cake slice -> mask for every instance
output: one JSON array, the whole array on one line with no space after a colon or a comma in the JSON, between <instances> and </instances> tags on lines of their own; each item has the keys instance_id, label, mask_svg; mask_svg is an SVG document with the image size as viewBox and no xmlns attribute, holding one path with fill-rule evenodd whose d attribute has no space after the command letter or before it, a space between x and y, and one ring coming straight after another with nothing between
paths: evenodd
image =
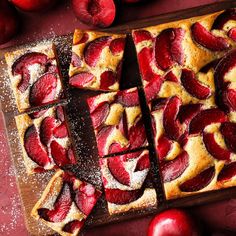
<instances>
[{"instance_id":1,"label":"cake slice","mask_svg":"<svg viewBox=\"0 0 236 236\"><path fill-rule=\"evenodd\" d=\"M70 65L69 74L69 84L74 87L78 88L96 90L111 91L115 91L119 90L119 86L121 74L122 66L126 35L110 34L102 32L86 31L76 29L74 33L72 51L72 57Z\"/></svg>"},{"instance_id":2,"label":"cake slice","mask_svg":"<svg viewBox=\"0 0 236 236\"><path fill-rule=\"evenodd\" d=\"M147 185L147 180L150 167L149 154L148 150L144 150L136 152L113 157L99 159L100 163L103 183L105 190L105 195L108 205L108 209L110 214L123 213L132 210L143 209L157 206L156 193L153 187Z\"/></svg>"},{"instance_id":3,"label":"cake slice","mask_svg":"<svg viewBox=\"0 0 236 236\"><path fill-rule=\"evenodd\" d=\"M79 234L79 232L83 226L86 219L91 212L101 194L101 191L96 190L94 186L88 183L82 181L77 178L73 175L67 172L60 170L53 176L43 193L41 197L32 210L31 214L36 220L40 220L49 227L56 231L58 233L63 236L75 236Z\"/></svg>"},{"instance_id":4,"label":"cake slice","mask_svg":"<svg viewBox=\"0 0 236 236\"><path fill-rule=\"evenodd\" d=\"M148 143L146 137L145 127L144 126L142 117L141 108L139 102L139 97L137 88L134 88L126 90L102 94L88 99L88 104L95 134L96 137L99 154L102 157L107 155L135 149L146 146Z\"/></svg>"},{"instance_id":5,"label":"cake slice","mask_svg":"<svg viewBox=\"0 0 236 236\"><path fill-rule=\"evenodd\" d=\"M64 109L63 106L56 106L51 108L28 114L23 114L15 117L17 127L23 152L24 162L28 173L31 174L35 172L43 172L52 169L57 168L61 168L68 165L77 163L76 161L68 129L67 123L65 119Z\"/></svg>"},{"instance_id":6,"label":"cake slice","mask_svg":"<svg viewBox=\"0 0 236 236\"><path fill-rule=\"evenodd\" d=\"M28 110L35 107L56 102L61 99L62 93L62 85L57 61L57 57L55 47L53 43L49 42L44 42L37 45L33 47L29 47L21 49L16 51L10 52L5 54L5 58L8 66L8 71L11 83L11 87L15 96L18 109L21 112Z\"/></svg>"}]
</instances>

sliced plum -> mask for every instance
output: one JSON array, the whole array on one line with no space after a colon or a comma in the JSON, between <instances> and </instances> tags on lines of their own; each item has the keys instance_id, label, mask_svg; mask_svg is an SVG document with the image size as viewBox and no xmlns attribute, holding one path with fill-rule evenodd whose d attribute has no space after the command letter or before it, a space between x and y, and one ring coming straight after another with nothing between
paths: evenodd
<instances>
[{"instance_id":1,"label":"sliced plum","mask_svg":"<svg viewBox=\"0 0 236 236\"><path fill-rule=\"evenodd\" d=\"M70 85L76 87L80 88L85 86L87 84L91 82L95 79L95 77L92 73L86 72L82 72L80 73L79 73L71 77L70 76L69 83Z\"/></svg>"},{"instance_id":2,"label":"sliced plum","mask_svg":"<svg viewBox=\"0 0 236 236\"><path fill-rule=\"evenodd\" d=\"M231 28L233 29L230 29L228 33L228 38L229 36L232 40L236 41L236 28Z\"/></svg>"},{"instance_id":3,"label":"sliced plum","mask_svg":"<svg viewBox=\"0 0 236 236\"><path fill-rule=\"evenodd\" d=\"M140 72L142 76L142 79L146 81L152 81L155 79L159 78L160 76L153 71L151 64L152 63L154 59L153 50L152 48L145 47L139 52L137 56L138 58Z\"/></svg>"},{"instance_id":4,"label":"sliced plum","mask_svg":"<svg viewBox=\"0 0 236 236\"><path fill-rule=\"evenodd\" d=\"M189 123L195 115L199 113L202 106L202 104L189 104L181 106L178 114L178 118L181 124L185 123L188 124L189 124Z\"/></svg>"},{"instance_id":5,"label":"sliced plum","mask_svg":"<svg viewBox=\"0 0 236 236\"><path fill-rule=\"evenodd\" d=\"M72 196L70 187L68 183L64 183L61 191L56 200L54 204L54 208L51 210L50 210L46 208L42 208L38 209L38 213L40 217L47 221L56 223L58 222L62 222L66 217L69 212L70 209L72 204Z\"/></svg>"},{"instance_id":6,"label":"sliced plum","mask_svg":"<svg viewBox=\"0 0 236 236\"><path fill-rule=\"evenodd\" d=\"M135 124L135 125L130 128L129 133L130 149L133 149L141 147L147 142L145 129L142 118Z\"/></svg>"},{"instance_id":7,"label":"sliced plum","mask_svg":"<svg viewBox=\"0 0 236 236\"><path fill-rule=\"evenodd\" d=\"M214 75L215 81L217 89L221 89L225 86L223 85L227 82L224 79L226 74L233 69L236 65L236 49L233 49L225 56L221 59L216 67L216 69Z\"/></svg>"},{"instance_id":8,"label":"sliced plum","mask_svg":"<svg viewBox=\"0 0 236 236\"><path fill-rule=\"evenodd\" d=\"M226 88L222 90L222 98L221 96L222 100L218 103L222 103L221 108L224 107L226 111L236 111L236 89L232 89L228 88L228 85Z\"/></svg>"},{"instance_id":9,"label":"sliced plum","mask_svg":"<svg viewBox=\"0 0 236 236\"><path fill-rule=\"evenodd\" d=\"M110 86L114 85L117 81L118 77L117 79L117 74L112 71L107 70L109 71L104 71L100 76L100 89L108 90Z\"/></svg>"},{"instance_id":10,"label":"sliced plum","mask_svg":"<svg viewBox=\"0 0 236 236\"><path fill-rule=\"evenodd\" d=\"M31 91L30 89L29 101L32 106L39 106L45 104L47 104L55 100L56 98L57 80L58 80L56 76L54 74L48 73L40 77L32 86Z\"/></svg>"},{"instance_id":11,"label":"sliced plum","mask_svg":"<svg viewBox=\"0 0 236 236\"><path fill-rule=\"evenodd\" d=\"M92 41L88 44L84 50L84 57L85 61L88 65L92 67L96 66L97 63L100 58L102 52L104 48L110 44L111 38L110 36L104 36L99 38L98 38Z\"/></svg>"},{"instance_id":12,"label":"sliced plum","mask_svg":"<svg viewBox=\"0 0 236 236\"><path fill-rule=\"evenodd\" d=\"M117 205L122 205L130 203L136 200L142 196L143 192L143 190L141 189L129 191L129 190L111 189L105 189L106 200L110 203L119 204Z\"/></svg>"},{"instance_id":13,"label":"sliced plum","mask_svg":"<svg viewBox=\"0 0 236 236\"><path fill-rule=\"evenodd\" d=\"M150 167L150 165L149 154L147 153L143 155L142 155L138 161L135 169L135 173L137 171L141 171L147 169L151 168Z\"/></svg>"},{"instance_id":14,"label":"sliced plum","mask_svg":"<svg viewBox=\"0 0 236 236\"><path fill-rule=\"evenodd\" d=\"M68 158L68 150L67 150L63 147L57 142L54 140L53 140L50 145L51 153L53 159L57 166L62 167L69 164L75 164L70 162L72 161Z\"/></svg>"},{"instance_id":15,"label":"sliced plum","mask_svg":"<svg viewBox=\"0 0 236 236\"><path fill-rule=\"evenodd\" d=\"M111 157L107 159L107 164L110 172L115 179L120 183L124 185L130 186L130 176L126 169L125 168L125 157L123 156L120 157L111 158L113 157Z\"/></svg>"},{"instance_id":16,"label":"sliced plum","mask_svg":"<svg viewBox=\"0 0 236 236\"><path fill-rule=\"evenodd\" d=\"M231 179L236 176L236 162L232 162L232 163L225 165L220 172L218 176L217 180L221 182L225 181L229 181Z\"/></svg>"},{"instance_id":17,"label":"sliced plum","mask_svg":"<svg viewBox=\"0 0 236 236\"><path fill-rule=\"evenodd\" d=\"M26 130L26 131L24 135L24 146L28 156L36 163L40 166L43 167L50 163L50 159L46 151L40 141L40 139L35 126L33 125Z\"/></svg>"},{"instance_id":18,"label":"sliced plum","mask_svg":"<svg viewBox=\"0 0 236 236\"><path fill-rule=\"evenodd\" d=\"M134 89L136 90L128 91L130 90L119 91L117 94L117 102L122 104L123 105L127 107L138 106L139 104L139 99L138 90Z\"/></svg>"},{"instance_id":19,"label":"sliced plum","mask_svg":"<svg viewBox=\"0 0 236 236\"><path fill-rule=\"evenodd\" d=\"M97 200L100 195L100 193L96 191L96 189L90 184L84 182L78 187L80 188L76 191L75 198L75 202L78 208L87 216L89 215L97 201Z\"/></svg>"},{"instance_id":20,"label":"sliced plum","mask_svg":"<svg viewBox=\"0 0 236 236\"><path fill-rule=\"evenodd\" d=\"M153 39L151 33L145 30L136 30L138 31L134 31L133 34L133 39L135 44L139 44L137 43L141 42L148 40L152 40Z\"/></svg>"},{"instance_id":21,"label":"sliced plum","mask_svg":"<svg viewBox=\"0 0 236 236\"><path fill-rule=\"evenodd\" d=\"M128 128L127 119L127 115L125 111L124 111L122 115L119 123L118 128L121 132L123 136L127 139L128 139Z\"/></svg>"},{"instance_id":22,"label":"sliced plum","mask_svg":"<svg viewBox=\"0 0 236 236\"><path fill-rule=\"evenodd\" d=\"M92 118L93 125L95 129L99 127L99 126L103 124L103 123L106 119L109 113L109 104L107 102L103 102L99 104L96 108L91 114L91 120Z\"/></svg>"},{"instance_id":23,"label":"sliced plum","mask_svg":"<svg viewBox=\"0 0 236 236\"><path fill-rule=\"evenodd\" d=\"M216 141L214 135L214 133L209 133L203 132L203 141L205 145L207 150L215 159L220 160L226 160L226 161L230 160L231 152L226 149L222 148Z\"/></svg>"},{"instance_id":24,"label":"sliced plum","mask_svg":"<svg viewBox=\"0 0 236 236\"><path fill-rule=\"evenodd\" d=\"M217 17L214 22L213 27L212 25L212 29L221 29L219 30L223 29L224 25L229 21L232 20L236 20L236 10L235 8L231 8L226 10L218 16Z\"/></svg>"},{"instance_id":25,"label":"sliced plum","mask_svg":"<svg viewBox=\"0 0 236 236\"><path fill-rule=\"evenodd\" d=\"M202 46L212 51L223 51L229 48L230 46L226 39L222 37L216 36L214 35L205 28L201 23L197 22L193 24L191 28L192 35L195 41Z\"/></svg>"},{"instance_id":26,"label":"sliced plum","mask_svg":"<svg viewBox=\"0 0 236 236\"><path fill-rule=\"evenodd\" d=\"M235 68L236 64L236 51L235 49L221 59L216 68L214 76L216 85L216 101L219 107L226 112L228 112L231 110L236 110L236 92L234 89L230 89L230 82L226 81L225 80L225 75L234 68Z\"/></svg>"},{"instance_id":27,"label":"sliced plum","mask_svg":"<svg viewBox=\"0 0 236 236\"><path fill-rule=\"evenodd\" d=\"M60 120L61 122L65 121L65 117L63 107L61 106L57 106L56 109L56 118Z\"/></svg>"},{"instance_id":28,"label":"sliced plum","mask_svg":"<svg viewBox=\"0 0 236 236\"><path fill-rule=\"evenodd\" d=\"M98 27L108 27L112 24L115 19L116 13L116 6L114 2L114 0L72 0L72 3L73 9L75 13L79 20L87 24Z\"/></svg>"},{"instance_id":29,"label":"sliced plum","mask_svg":"<svg viewBox=\"0 0 236 236\"><path fill-rule=\"evenodd\" d=\"M57 126L55 118L51 117L48 117L44 118L40 126L40 139L42 143L46 146L48 145L51 140L53 136L53 131L56 126Z\"/></svg>"},{"instance_id":30,"label":"sliced plum","mask_svg":"<svg viewBox=\"0 0 236 236\"><path fill-rule=\"evenodd\" d=\"M225 141L226 145L232 152L236 153L236 123L228 122L224 122L226 123L221 124L220 130L222 134Z\"/></svg>"},{"instance_id":31,"label":"sliced plum","mask_svg":"<svg viewBox=\"0 0 236 236\"><path fill-rule=\"evenodd\" d=\"M168 139L168 138L164 136L166 135L162 135L158 140L157 143L157 147L158 157L160 161L164 159L167 155L171 149L172 145L172 141Z\"/></svg>"},{"instance_id":32,"label":"sliced plum","mask_svg":"<svg viewBox=\"0 0 236 236\"><path fill-rule=\"evenodd\" d=\"M63 227L62 231L72 234L77 230L79 230L83 226L85 221L84 220L78 221L80 220L75 220L70 222L69 222L63 226Z\"/></svg>"},{"instance_id":33,"label":"sliced plum","mask_svg":"<svg viewBox=\"0 0 236 236\"><path fill-rule=\"evenodd\" d=\"M202 84L201 82L197 80L194 72L190 70L186 69L183 69L182 71L181 78L181 82L186 91L193 96L197 98L202 100L208 98L211 94L211 90L207 86Z\"/></svg>"},{"instance_id":34,"label":"sliced plum","mask_svg":"<svg viewBox=\"0 0 236 236\"><path fill-rule=\"evenodd\" d=\"M71 65L72 63L73 67L75 67L80 68L82 63L82 60L81 59L76 53L72 52Z\"/></svg>"},{"instance_id":35,"label":"sliced plum","mask_svg":"<svg viewBox=\"0 0 236 236\"><path fill-rule=\"evenodd\" d=\"M164 109L168 100L167 98L158 98L154 100L152 100L151 105L151 111L155 111L157 110Z\"/></svg>"},{"instance_id":36,"label":"sliced plum","mask_svg":"<svg viewBox=\"0 0 236 236\"><path fill-rule=\"evenodd\" d=\"M109 46L110 49L113 55L116 55L124 51L125 45L125 38L118 38L113 40L112 40Z\"/></svg>"},{"instance_id":37,"label":"sliced plum","mask_svg":"<svg viewBox=\"0 0 236 236\"><path fill-rule=\"evenodd\" d=\"M89 108L90 113L94 112L94 111L97 107L97 97L91 97L87 99L87 101Z\"/></svg>"},{"instance_id":38,"label":"sliced plum","mask_svg":"<svg viewBox=\"0 0 236 236\"><path fill-rule=\"evenodd\" d=\"M177 118L178 113L181 105L181 101L177 96L173 96L175 97L170 98L166 105L164 109L163 118L163 124L167 138L168 138L172 140L178 140L180 137L182 133L182 128L178 119Z\"/></svg>"},{"instance_id":39,"label":"sliced plum","mask_svg":"<svg viewBox=\"0 0 236 236\"><path fill-rule=\"evenodd\" d=\"M184 192L193 192L198 191L204 188L208 185L209 185L213 178L214 178L215 174L215 168L216 167L212 166L203 171L199 174L191 179L190 179L183 183L179 186L180 190Z\"/></svg>"},{"instance_id":40,"label":"sliced plum","mask_svg":"<svg viewBox=\"0 0 236 236\"><path fill-rule=\"evenodd\" d=\"M99 151L99 155L102 156L109 154L108 151L109 150L106 150L107 139L108 139L110 134L111 134L114 129L114 127L112 126L105 126L100 129L99 130L97 134L97 146Z\"/></svg>"},{"instance_id":41,"label":"sliced plum","mask_svg":"<svg viewBox=\"0 0 236 236\"><path fill-rule=\"evenodd\" d=\"M13 65L12 66L12 71L13 75L21 75L22 77L20 82L17 87L22 92L26 91L27 87L28 89L30 78L30 73L28 69L28 67L34 64L36 64L45 65L47 62L47 57L45 54L41 53L34 52L30 52L25 54L15 61Z\"/></svg>"},{"instance_id":42,"label":"sliced plum","mask_svg":"<svg viewBox=\"0 0 236 236\"><path fill-rule=\"evenodd\" d=\"M165 75L164 80L165 81L169 81L178 83L179 81L177 77L173 72L174 71L170 71Z\"/></svg>"},{"instance_id":43,"label":"sliced plum","mask_svg":"<svg viewBox=\"0 0 236 236\"><path fill-rule=\"evenodd\" d=\"M68 132L65 120L64 122L63 122L53 130L53 133L54 137L59 138L64 138L68 136Z\"/></svg>"},{"instance_id":44,"label":"sliced plum","mask_svg":"<svg viewBox=\"0 0 236 236\"><path fill-rule=\"evenodd\" d=\"M185 151L184 151L180 154L174 159L170 161L162 161L160 164L161 171L163 180L165 182L170 182L176 179L183 174L186 169L189 165L189 157L187 152Z\"/></svg>"},{"instance_id":45,"label":"sliced plum","mask_svg":"<svg viewBox=\"0 0 236 236\"><path fill-rule=\"evenodd\" d=\"M191 121L189 127L189 134L197 134L202 132L206 126L207 126L213 123L219 123L227 121L228 118L227 117L224 112L220 110L217 108L213 108L211 109L207 109L199 112Z\"/></svg>"},{"instance_id":46,"label":"sliced plum","mask_svg":"<svg viewBox=\"0 0 236 236\"><path fill-rule=\"evenodd\" d=\"M84 43L86 43L87 42L89 38L89 34L87 32L83 32L82 36L81 34L77 34L81 37L77 37L72 40L74 40L73 45L78 45Z\"/></svg>"},{"instance_id":47,"label":"sliced plum","mask_svg":"<svg viewBox=\"0 0 236 236\"><path fill-rule=\"evenodd\" d=\"M159 76L157 76L151 81L149 81L151 82L146 85L144 89L146 98L147 100L147 102L149 102L156 97L157 97L158 94L160 90L161 86L163 82L163 78Z\"/></svg>"},{"instance_id":48,"label":"sliced plum","mask_svg":"<svg viewBox=\"0 0 236 236\"><path fill-rule=\"evenodd\" d=\"M180 64L181 66L184 62L185 56L184 57L184 52L182 46L182 42L184 38L185 32L186 31L180 28L170 28L165 30L164 30L156 37L155 48L155 57L157 65L158 65L164 70L166 70L172 66L176 63Z\"/></svg>"}]
</instances>

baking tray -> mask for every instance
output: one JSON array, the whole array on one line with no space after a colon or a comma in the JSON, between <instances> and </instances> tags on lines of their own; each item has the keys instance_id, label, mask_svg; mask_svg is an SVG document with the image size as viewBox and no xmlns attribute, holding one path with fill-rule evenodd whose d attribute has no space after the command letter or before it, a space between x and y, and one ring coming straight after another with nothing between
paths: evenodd
<instances>
[{"instance_id":1,"label":"baking tray","mask_svg":"<svg viewBox=\"0 0 236 236\"><path fill-rule=\"evenodd\" d=\"M132 29L145 27L210 13L229 8L236 7L236 1L230 1L218 2L213 4L189 9L144 19L139 21L131 22L104 30L108 32L127 33L128 37L125 54L121 84L121 89L138 86L141 99L141 107L145 118L145 125L148 137L151 163L151 174L154 186L157 192L158 206L153 208L128 212L128 213L111 216L108 213L104 196L101 197L93 212L86 223L86 227L92 227L125 220L152 214L171 207L181 207L192 206L236 197L236 187L197 194L196 195L168 201L166 200L159 173L157 159L154 148L150 122L150 116L148 108L145 102L144 94L142 89L135 49L130 33ZM21 47L21 46L0 50L0 87L1 109L5 118L5 126L8 136L8 140L11 151L11 155L16 173L18 186L22 202L27 229L31 235L49 235L54 233L49 228L34 220L30 215L31 210L43 191L54 172L52 171L42 174L38 174L27 176L23 162L22 154L14 118L14 116L18 114L8 79L4 57L5 51L12 51ZM65 106L68 116L69 125L78 158L78 164L71 170L80 178L93 184L102 189L101 177L98 162L98 156L95 139L87 105L85 100L89 97L99 94L99 92L81 90L67 87L65 87L66 100L61 101ZM53 41L56 45L60 60L64 81L66 86L68 79L68 67L70 59L72 39L72 34L49 39L46 41ZM37 44L37 41L32 44Z\"/></svg>"}]
</instances>

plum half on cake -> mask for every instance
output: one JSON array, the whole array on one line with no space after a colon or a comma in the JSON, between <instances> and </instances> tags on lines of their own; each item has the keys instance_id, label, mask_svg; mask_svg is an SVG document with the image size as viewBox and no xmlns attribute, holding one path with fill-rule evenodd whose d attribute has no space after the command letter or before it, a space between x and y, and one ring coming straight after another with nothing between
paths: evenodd
<instances>
[{"instance_id":1,"label":"plum half on cake","mask_svg":"<svg viewBox=\"0 0 236 236\"><path fill-rule=\"evenodd\" d=\"M124 151L131 150L146 146L148 143L146 138L146 134L142 116L141 109L139 101L139 97L137 88L133 88L131 89L115 92L101 94L97 96L88 99L88 104L95 134L97 142L98 152L101 157L111 154L119 153Z\"/></svg>"},{"instance_id":2,"label":"plum half on cake","mask_svg":"<svg viewBox=\"0 0 236 236\"><path fill-rule=\"evenodd\" d=\"M23 114L15 117L17 127L19 134L23 152L25 166L29 174L36 172L42 172L51 169L64 167L64 166L76 163L74 152L72 146L71 139L69 134L63 106L56 106L51 108L28 114Z\"/></svg>"},{"instance_id":3,"label":"plum half on cake","mask_svg":"<svg viewBox=\"0 0 236 236\"><path fill-rule=\"evenodd\" d=\"M236 48L235 36L236 22L236 9L231 9L212 14L164 24L132 31L145 93L151 112L153 132L167 199L176 198L197 193L236 185Z\"/></svg>"},{"instance_id":4,"label":"plum half on cake","mask_svg":"<svg viewBox=\"0 0 236 236\"><path fill-rule=\"evenodd\" d=\"M149 154L148 150L143 150L135 152L117 156L114 157L102 158L99 161L101 169L103 183L105 190L105 195L108 205L108 209L110 214L122 213L127 211L154 207L157 203L155 190L152 186L148 185L148 179L150 167Z\"/></svg>"},{"instance_id":5,"label":"plum half on cake","mask_svg":"<svg viewBox=\"0 0 236 236\"><path fill-rule=\"evenodd\" d=\"M37 202L32 211L31 214L35 219L40 220L45 224L63 236L74 236L78 235L85 222L86 219L91 212L101 194L100 190L96 190L94 186L88 183L81 181L72 174L61 170L59 170L52 178L49 183L38 202Z\"/></svg>"},{"instance_id":6,"label":"plum half on cake","mask_svg":"<svg viewBox=\"0 0 236 236\"><path fill-rule=\"evenodd\" d=\"M38 107L39 106L56 102L62 97L62 86L55 48L54 44L50 42L40 43L33 47L29 47L25 48L12 52L6 53L5 57L8 67L8 71L11 82L11 86L16 99L16 103L19 111L22 112L34 107Z\"/></svg>"},{"instance_id":7,"label":"plum half on cake","mask_svg":"<svg viewBox=\"0 0 236 236\"><path fill-rule=\"evenodd\" d=\"M86 31L76 29L74 33L72 51L72 57L70 65L69 74L69 84L74 87L85 89L97 90L110 91L115 91L119 90L119 86L121 74L122 66L126 35L110 34L102 32Z\"/></svg>"}]
</instances>

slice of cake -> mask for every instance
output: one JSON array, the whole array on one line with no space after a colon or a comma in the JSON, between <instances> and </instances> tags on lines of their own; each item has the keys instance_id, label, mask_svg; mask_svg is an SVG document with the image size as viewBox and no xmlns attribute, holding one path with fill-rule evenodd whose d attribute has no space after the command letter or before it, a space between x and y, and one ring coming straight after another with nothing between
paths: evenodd
<instances>
[{"instance_id":1,"label":"slice of cake","mask_svg":"<svg viewBox=\"0 0 236 236\"><path fill-rule=\"evenodd\" d=\"M132 210L143 209L156 206L157 202L156 197L156 193L153 187L148 187L146 184L148 175L150 168L149 154L148 150L145 150L136 152L113 157L99 159L100 163L103 183L105 190L105 195L108 205L109 214L113 214L125 212Z\"/></svg>"},{"instance_id":2,"label":"slice of cake","mask_svg":"<svg viewBox=\"0 0 236 236\"><path fill-rule=\"evenodd\" d=\"M36 172L44 172L44 171L72 164L76 163L74 152L72 146L70 135L69 135L67 123L65 119L64 108L61 106L56 106L51 108L28 114L23 114L15 117L17 127L19 134L23 152L25 166L29 174Z\"/></svg>"},{"instance_id":3,"label":"slice of cake","mask_svg":"<svg viewBox=\"0 0 236 236\"><path fill-rule=\"evenodd\" d=\"M67 172L60 170L53 176L43 193L41 197L32 210L31 215L37 220L39 220L63 236L76 236L79 232L83 226L86 219L91 212L101 194L101 191L96 190L94 186L88 183L82 181L77 178L73 175Z\"/></svg>"},{"instance_id":4,"label":"slice of cake","mask_svg":"<svg viewBox=\"0 0 236 236\"><path fill-rule=\"evenodd\" d=\"M91 117L97 142L98 151L100 156L102 157L106 155L122 152L127 150L131 150L146 146L148 144L147 142L145 128L143 122L141 110L139 102L139 97L137 88L134 88L126 90L102 94L88 99L88 103Z\"/></svg>"},{"instance_id":5,"label":"slice of cake","mask_svg":"<svg viewBox=\"0 0 236 236\"><path fill-rule=\"evenodd\" d=\"M6 61L8 66L8 71L11 83L11 86L16 99L16 103L19 111L22 112L32 108L51 103L56 102L61 99L62 93L62 87L59 69L58 67L57 58L55 47L53 44L48 42L49 43L41 43L34 47L28 48L24 48L20 50L8 53L5 54Z\"/></svg>"},{"instance_id":6,"label":"slice of cake","mask_svg":"<svg viewBox=\"0 0 236 236\"><path fill-rule=\"evenodd\" d=\"M122 66L126 35L110 34L102 32L86 31L76 29L74 33L72 51L72 57L69 72L69 84L74 87L78 88L96 90L111 91L115 91L119 90L119 86L121 74Z\"/></svg>"}]
</instances>

